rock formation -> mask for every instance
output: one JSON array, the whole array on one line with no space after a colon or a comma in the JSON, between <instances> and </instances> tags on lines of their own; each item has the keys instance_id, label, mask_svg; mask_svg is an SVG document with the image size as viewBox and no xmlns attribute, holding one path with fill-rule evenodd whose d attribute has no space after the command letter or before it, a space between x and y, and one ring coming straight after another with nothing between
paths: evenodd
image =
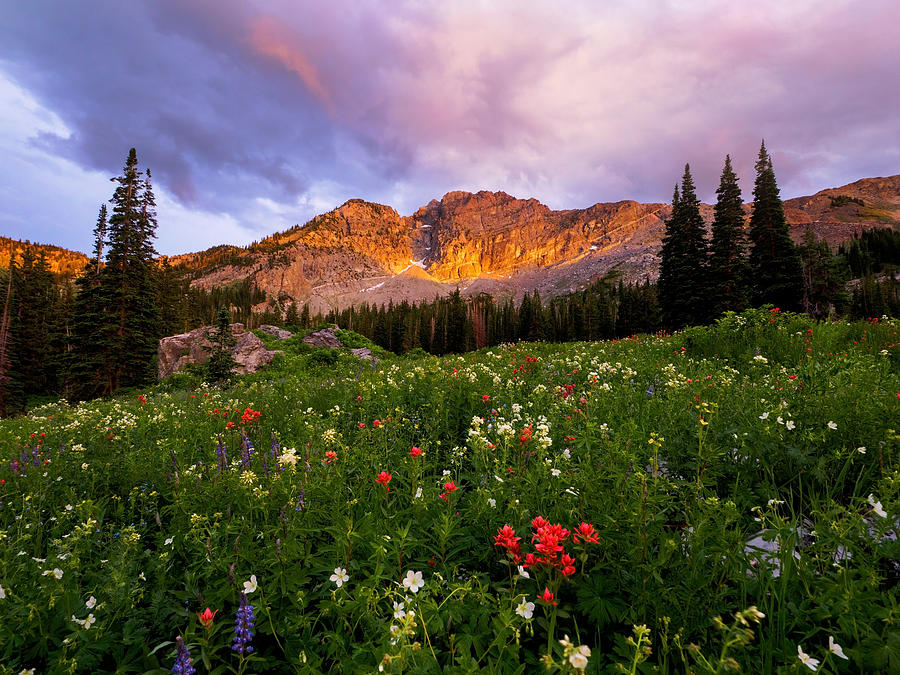
<instances>
[{"instance_id":1,"label":"rock formation","mask_svg":"<svg viewBox=\"0 0 900 675\"><path fill-rule=\"evenodd\" d=\"M289 338L293 335L291 332L273 325L260 325L257 329L267 334L274 336L280 340L284 340Z\"/></svg>"},{"instance_id":2,"label":"rock formation","mask_svg":"<svg viewBox=\"0 0 900 675\"><path fill-rule=\"evenodd\" d=\"M161 339L158 348L158 378L162 379L183 370L190 364L204 364L209 357L213 345L208 338L208 333L211 327L201 327L190 332ZM253 373L271 362L275 355L283 352L267 349L261 339L251 332L246 332L242 323L231 323L232 335L237 339L232 351L232 355L238 365L234 371L239 374Z\"/></svg>"},{"instance_id":3,"label":"rock formation","mask_svg":"<svg viewBox=\"0 0 900 675\"><path fill-rule=\"evenodd\" d=\"M332 329L323 329L314 331L303 337L303 342L314 347L321 347L326 348L339 349L344 346L334 333Z\"/></svg>"}]
</instances>

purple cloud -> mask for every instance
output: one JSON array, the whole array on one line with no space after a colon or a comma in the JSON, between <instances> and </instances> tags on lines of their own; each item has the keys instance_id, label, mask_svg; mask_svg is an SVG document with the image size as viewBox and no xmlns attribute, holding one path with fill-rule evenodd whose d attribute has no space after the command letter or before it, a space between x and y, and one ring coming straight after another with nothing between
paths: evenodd
<instances>
[{"instance_id":1,"label":"purple cloud","mask_svg":"<svg viewBox=\"0 0 900 675\"><path fill-rule=\"evenodd\" d=\"M685 162L691 163L702 199L712 200L725 153L731 154L748 198L759 139L765 136L785 198L899 169L900 90L892 86L900 47L892 32L900 20L900 7L886 0L739 4L699 2L568 3L564 6L534 1L424 3L341 0L307 6L285 0L116 3L96 1L83 4L12 3L0 28L0 71L66 126L35 129L22 153L37 152L64 160L88 174L116 175L131 145L178 208L198 214L198 227L207 227L215 214L228 214L230 236L257 238L354 196L389 203L406 213L451 189L500 189L563 209L622 199L666 202ZM85 229L79 248L88 248L92 214L46 212L43 220L78 219ZM21 237L21 225L0 208L0 232ZM221 243L213 227L204 240Z\"/></svg>"}]
</instances>

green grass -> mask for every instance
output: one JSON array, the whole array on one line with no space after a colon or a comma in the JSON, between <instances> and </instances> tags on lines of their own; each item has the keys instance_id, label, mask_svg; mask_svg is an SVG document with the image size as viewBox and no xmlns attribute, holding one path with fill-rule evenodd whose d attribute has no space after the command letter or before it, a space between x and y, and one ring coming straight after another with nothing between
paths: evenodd
<instances>
[{"instance_id":1,"label":"green grass","mask_svg":"<svg viewBox=\"0 0 900 675\"><path fill-rule=\"evenodd\" d=\"M806 672L797 647L830 672L887 672L900 670L898 413L900 409L899 322L817 323L801 316L756 310L668 337L653 336L603 343L507 345L461 356L383 357L374 370L348 354L314 350L295 338L277 344L285 352L270 369L217 391L189 373L125 397L72 405L57 401L0 424L0 443L8 460L0 471L1 672L169 672L175 660L175 638L182 634L199 672L494 672L573 671L587 659L586 672L722 672L736 664L747 672ZM252 655L231 652L235 612L252 574L259 587L246 597L256 613ZM532 540L537 517L569 530L551 564L535 563L521 576L518 565L553 533ZM506 524L515 530L522 560L515 561L494 539ZM219 611L208 631L195 616L206 606ZM593 526L597 544L572 535L581 524ZM744 544L759 535L775 553L750 550ZM829 637L842 646L846 661L828 652ZM421 571L423 586L402 582ZM381 471L392 474L386 486L375 480Z\"/></svg>"}]
</instances>

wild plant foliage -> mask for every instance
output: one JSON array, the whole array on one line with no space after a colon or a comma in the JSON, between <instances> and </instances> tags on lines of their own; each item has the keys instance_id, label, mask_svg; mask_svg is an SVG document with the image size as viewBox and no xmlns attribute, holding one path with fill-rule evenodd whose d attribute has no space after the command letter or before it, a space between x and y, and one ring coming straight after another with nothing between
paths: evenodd
<instances>
[{"instance_id":1,"label":"wild plant foliage","mask_svg":"<svg viewBox=\"0 0 900 675\"><path fill-rule=\"evenodd\" d=\"M185 373L126 396L71 405L62 400L0 423L0 601L5 621L0 636L0 662L10 672L538 672L773 672L778 671L895 672L900 666L896 617L900 571L900 434L900 351L897 320L827 323L766 308L725 316L713 326L611 342L501 345L463 355L392 357L358 336L338 331L347 344L368 344L382 358L373 369L348 353L311 348L296 336L277 343L284 352L267 372L237 379L226 392Z\"/></svg>"}]
</instances>

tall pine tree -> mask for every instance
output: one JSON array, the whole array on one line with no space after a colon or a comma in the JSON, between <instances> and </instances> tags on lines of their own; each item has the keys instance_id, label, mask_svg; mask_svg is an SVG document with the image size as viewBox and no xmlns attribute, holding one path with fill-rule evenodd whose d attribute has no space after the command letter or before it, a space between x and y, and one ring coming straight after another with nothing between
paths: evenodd
<instances>
[{"instance_id":1,"label":"tall pine tree","mask_svg":"<svg viewBox=\"0 0 900 675\"><path fill-rule=\"evenodd\" d=\"M75 332L72 373L82 375L80 396L111 393L120 387L141 385L154 380L155 361L160 325L153 257L156 253L153 244L157 224L150 172L139 173L136 151L133 147L129 152L122 176L111 179L118 184L111 199L112 213L104 227L105 213L102 209L95 232L96 240L92 279L89 272L78 281L79 293L73 321ZM99 263L105 242L108 246L105 266Z\"/></svg>"},{"instance_id":2,"label":"tall pine tree","mask_svg":"<svg viewBox=\"0 0 900 675\"><path fill-rule=\"evenodd\" d=\"M666 231L661 252L660 273L658 291L663 324L669 328L679 328L689 325L703 323L709 317L708 298L708 280L707 245L704 225L699 209L699 204L689 166L685 165L680 194L677 185L673 196L672 213L666 224Z\"/></svg>"},{"instance_id":3,"label":"tall pine tree","mask_svg":"<svg viewBox=\"0 0 900 675\"><path fill-rule=\"evenodd\" d=\"M783 309L800 310L803 291L801 262L796 248L791 239L771 160L763 141L756 165L756 176L753 208L751 216L749 237L751 242L749 261L753 285L753 300L757 305L772 304Z\"/></svg>"},{"instance_id":4,"label":"tall pine tree","mask_svg":"<svg viewBox=\"0 0 900 675\"><path fill-rule=\"evenodd\" d=\"M713 318L726 311L741 311L749 307L749 295L750 269L746 258L747 240L744 230L744 215L742 197L737 177L732 168L730 157L727 155L717 191L717 200L712 228L712 235L710 257L710 298L713 309Z\"/></svg>"}]
</instances>

